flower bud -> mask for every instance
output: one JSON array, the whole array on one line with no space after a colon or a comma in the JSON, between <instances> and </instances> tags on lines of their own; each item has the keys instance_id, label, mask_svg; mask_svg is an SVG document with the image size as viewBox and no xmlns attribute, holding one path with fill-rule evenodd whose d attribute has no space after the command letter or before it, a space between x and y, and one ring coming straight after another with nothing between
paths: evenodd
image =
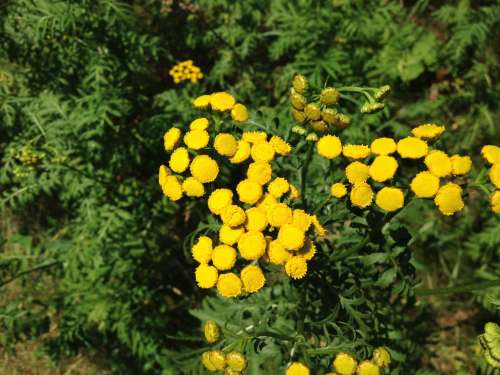
<instances>
[{"instance_id":1,"label":"flower bud","mask_svg":"<svg viewBox=\"0 0 500 375\"><path fill-rule=\"evenodd\" d=\"M381 100L385 98L390 92L391 91L391 87L389 85L385 85L383 86L382 86L375 92L374 97L377 100Z\"/></svg>"},{"instance_id":2,"label":"flower bud","mask_svg":"<svg viewBox=\"0 0 500 375\"><path fill-rule=\"evenodd\" d=\"M207 342L210 343L215 343L220 337L220 331L219 327L216 322L212 320L209 320L205 322L204 327L204 334Z\"/></svg>"},{"instance_id":3,"label":"flower bud","mask_svg":"<svg viewBox=\"0 0 500 375\"><path fill-rule=\"evenodd\" d=\"M312 122L312 126L315 131L320 132L324 132L326 131L328 127L326 123L324 121L320 120L318 121L316 121Z\"/></svg>"},{"instance_id":4,"label":"flower bud","mask_svg":"<svg viewBox=\"0 0 500 375\"><path fill-rule=\"evenodd\" d=\"M364 103L359 112L369 114L378 112L384 108L384 104L382 103L375 102L373 103Z\"/></svg>"},{"instance_id":5,"label":"flower bud","mask_svg":"<svg viewBox=\"0 0 500 375\"><path fill-rule=\"evenodd\" d=\"M321 113L320 109L318 105L313 103L310 103L306 105L304 109L304 112L307 118L314 121L315 120L319 120L321 115Z\"/></svg>"},{"instance_id":6,"label":"flower bud","mask_svg":"<svg viewBox=\"0 0 500 375\"><path fill-rule=\"evenodd\" d=\"M245 357L242 353L234 351L229 353L226 356L226 362L229 367L233 370L241 372L245 369L247 365L247 361Z\"/></svg>"},{"instance_id":7,"label":"flower bud","mask_svg":"<svg viewBox=\"0 0 500 375\"><path fill-rule=\"evenodd\" d=\"M307 118L306 117L305 113L303 111L299 111L295 109L292 109L292 116L297 123L301 124L305 122Z\"/></svg>"},{"instance_id":8,"label":"flower bud","mask_svg":"<svg viewBox=\"0 0 500 375\"><path fill-rule=\"evenodd\" d=\"M380 367L385 368L389 367L389 366L391 362L391 357L389 352L383 347L377 347L373 352L373 361L376 365Z\"/></svg>"},{"instance_id":9,"label":"flower bud","mask_svg":"<svg viewBox=\"0 0 500 375\"><path fill-rule=\"evenodd\" d=\"M291 128L292 132L300 135L305 135L307 131L302 127L300 126L295 126Z\"/></svg>"},{"instance_id":10,"label":"flower bud","mask_svg":"<svg viewBox=\"0 0 500 375\"><path fill-rule=\"evenodd\" d=\"M308 83L306 79L303 75L297 74L296 74L293 79L292 81L292 85L295 90L300 94L304 93L308 86Z\"/></svg>"},{"instance_id":11,"label":"flower bud","mask_svg":"<svg viewBox=\"0 0 500 375\"><path fill-rule=\"evenodd\" d=\"M339 127L343 129L344 128L351 124L351 118L348 116L344 114L340 114L337 116L338 120L336 124Z\"/></svg>"},{"instance_id":12,"label":"flower bud","mask_svg":"<svg viewBox=\"0 0 500 375\"><path fill-rule=\"evenodd\" d=\"M318 140L318 136L314 133L311 133L306 136L306 141L310 141L315 142Z\"/></svg>"},{"instance_id":13,"label":"flower bud","mask_svg":"<svg viewBox=\"0 0 500 375\"><path fill-rule=\"evenodd\" d=\"M323 104L328 105L335 104L339 101L340 94L335 88L331 87L326 87L328 88L323 89L320 95L320 102Z\"/></svg>"},{"instance_id":14,"label":"flower bud","mask_svg":"<svg viewBox=\"0 0 500 375\"><path fill-rule=\"evenodd\" d=\"M298 110L302 110L306 104L306 100L304 96L296 92L291 92L290 95L290 100L293 107Z\"/></svg>"},{"instance_id":15,"label":"flower bud","mask_svg":"<svg viewBox=\"0 0 500 375\"><path fill-rule=\"evenodd\" d=\"M328 124L330 125L334 125L337 121L338 120L337 115L337 111L334 109L330 108L326 108L322 110L321 115L322 119Z\"/></svg>"}]
</instances>

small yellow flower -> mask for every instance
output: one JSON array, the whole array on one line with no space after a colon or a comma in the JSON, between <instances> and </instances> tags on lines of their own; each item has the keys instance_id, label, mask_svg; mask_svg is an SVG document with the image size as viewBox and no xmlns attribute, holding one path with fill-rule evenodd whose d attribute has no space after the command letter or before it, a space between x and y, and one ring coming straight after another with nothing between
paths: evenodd
<instances>
[{"instance_id":1,"label":"small yellow flower","mask_svg":"<svg viewBox=\"0 0 500 375\"><path fill-rule=\"evenodd\" d=\"M309 239L306 239L304 246L299 250L297 254L301 256L307 261L311 260L314 256L316 253L316 247L313 242Z\"/></svg>"},{"instance_id":2,"label":"small yellow flower","mask_svg":"<svg viewBox=\"0 0 500 375\"><path fill-rule=\"evenodd\" d=\"M265 193L263 196L256 205L256 207L264 211L268 216L270 210L274 205L278 203L277 199L269 193Z\"/></svg>"},{"instance_id":3,"label":"small yellow flower","mask_svg":"<svg viewBox=\"0 0 500 375\"><path fill-rule=\"evenodd\" d=\"M452 173L452 163L448 155L442 151L438 150L433 150L425 157L424 162L432 174L438 177L445 177Z\"/></svg>"},{"instance_id":4,"label":"small yellow flower","mask_svg":"<svg viewBox=\"0 0 500 375\"><path fill-rule=\"evenodd\" d=\"M342 151L344 156L347 157L351 159L363 159L369 156L371 152L369 147L365 145L358 145L348 144L343 146L343 150Z\"/></svg>"},{"instance_id":5,"label":"small yellow flower","mask_svg":"<svg viewBox=\"0 0 500 375\"><path fill-rule=\"evenodd\" d=\"M401 189L392 187L383 187L376 195L375 203L383 210L389 212L395 211L403 207L404 203L404 195Z\"/></svg>"},{"instance_id":6,"label":"small yellow flower","mask_svg":"<svg viewBox=\"0 0 500 375\"><path fill-rule=\"evenodd\" d=\"M245 357L242 353L234 351L232 351L226 355L226 360L227 366L233 370L238 372L242 372L247 366L247 361Z\"/></svg>"},{"instance_id":7,"label":"small yellow flower","mask_svg":"<svg viewBox=\"0 0 500 375\"><path fill-rule=\"evenodd\" d=\"M236 205L228 205L222 210L220 214L222 222L227 225L231 227L236 227L244 223L246 219L246 215L243 209Z\"/></svg>"},{"instance_id":8,"label":"small yellow flower","mask_svg":"<svg viewBox=\"0 0 500 375\"><path fill-rule=\"evenodd\" d=\"M198 263L203 264L207 264L211 260L213 248L212 250L212 241L210 237L204 236L200 236L197 241L192 247L192 256Z\"/></svg>"},{"instance_id":9,"label":"small yellow flower","mask_svg":"<svg viewBox=\"0 0 500 375\"><path fill-rule=\"evenodd\" d=\"M251 147L250 143L246 141L242 140L238 140L237 144L237 148L236 153L228 160L233 164L239 164L245 161L250 157Z\"/></svg>"},{"instance_id":10,"label":"small yellow flower","mask_svg":"<svg viewBox=\"0 0 500 375\"><path fill-rule=\"evenodd\" d=\"M463 209L464 205L461 194L462 190L459 185L452 183L447 183L439 189L434 199L435 204L443 214L449 216Z\"/></svg>"},{"instance_id":11,"label":"small yellow flower","mask_svg":"<svg viewBox=\"0 0 500 375\"><path fill-rule=\"evenodd\" d=\"M313 103L310 103L305 106L304 110L304 114L305 114L307 118L313 121L319 120L321 116L321 112L320 108L317 104Z\"/></svg>"},{"instance_id":12,"label":"small yellow flower","mask_svg":"<svg viewBox=\"0 0 500 375\"><path fill-rule=\"evenodd\" d=\"M262 232L257 231L251 232L244 233L241 237L238 242L238 249L243 259L250 260L254 260L258 259L265 254L267 243L265 238Z\"/></svg>"},{"instance_id":13,"label":"small yellow flower","mask_svg":"<svg viewBox=\"0 0 500 375\"><path fill-rule=\"evenodd\" d=\"M234 97L230 94L225 92L218 92L210 95L210 102L211 106L214 111L222 112L231 110L234 106L236 102Z\"/></svg>"},{"instance_id":14,"label":"small yellow flower","mask_svg":"<svg viewBox=\"0 0 500 375\"><path fill-rule=\"evenodd\" d=\"M265 230L268 224L267 216L265 211L261 209L256 207L252 207L246 211L247 222L246 224L248 231L261 231Z\"/></svg>"},{"instance_id":15,"label":"small yellow flower","mask_svg":"<svg viewBox=\"0 0 500 375\"><path fill-rule=\"evenodd\" d=\"M338 157L342 151L342 145L340 139L336 136L330 135L326 135L321 137L318 141L316 145L318 154L326 158L331 159Z\"/></svg>"},{"instance_id":16,"label":"small yellow flower","mask_svg":"<svg viewBox=\"0 0 500 375\"><path fill-rule=\"evenodd\" d=\"M491 208L494 213L499 214L500 212L500 190L497 190L491 195L490 200Z\"/></svg>"},{"instance_id":17,"label":"small yellow flower","mask_svg":"<svg viewBox=\"0 0 500 375\"><path fill-rule=\"evenodd\" d=\"M253 265L249 265L244 267L240 275L243 284L243 288L246 292L253 293L258 291L264 286L265 282L265 277L260 267Z\"/></svg>"},{"instance_id":18,"label":"small yellow flower","mask_svg":"<svg viewBox=\"0 0 500 375\"><path fill-rule=\"evenodd\" d=\"M353 206L356 206L361 208L365 208L369 206L372 202L373 196L373 192L370 185L366 183L361 183L353 186L351 190L350 197L351 202Z\"/></svg>"},{"instance_id":19,"label":"small yellow flower","mask_svg":"<svg viewBox=\"0 0 500 375\"><path fill-rule=\"evenodd\" d=\"M360 363L357 369L357 375L380 375L380 368L372 362L367 360Z\"/></svg>"},{"instance_id":20,"label":"small yellow flower","mask_svg":"<svg viewBox=\"0 0 500 375\"><path fill-rule=\"evenodd\" d=\"M230 157L234 156L236 152L238 147L238 143L234 136L228 133L219 133L215 138L214 143L214 147L217 152L221 155L225 156Z\"/></svg>"},{"instance_id":21,"label":"small yellow flower","mask_svg":"<svg viewBox=\"0 0 500 375\"><path fill-rule=\"evenodd\" d=\"M170 128L164 135L164 147L166 151L170 151L174 149L180 139L181 135L181 130L177 128Z\"/></svg>"},{"instance_id":22,"label":"small yellow flower","mask_svg":"<svg viewBox=\"0 0 500 375\"><path fill-rule=\"evenodd\" d=\"M306 79L303 75L297 74L296 74L293 79L292 82L293 89L297 92L301 94L304 93L308 86L308 83Z\"/></svg>"},{"instance_id":23,"label":"small yellow flower","mask_svg":"<svg viewBox=\"0 0 500 375\"><path fill-rule=\"evenodd\" d=\"M242 290L242 283L239 277L235 273L229 272L231 273L225 273L220 275L217 281L217 289L221 295L228 298L235 297L241 294Z\"/></svg>"},{"instance_id":24,"label":"small yellow flower","mask_svg":"<svg viewBox=\"0 0 500 375\"><path fill-rule=\"evenodd\" d=\"M182 184L182 188L185 194L190 197L201 197L204 195L205 191L203 184L201 184L198 180L193 177L189 177L184 180Z\"/></svg>"},{"instance_id":25,"label":"small yellow flower","mask_svg":"<svg viewBox=\"0 0 500 375\"><path fill-rule=\"evenodd\" d=\"M280 198L286 193L290 190L290 186L287 180L283 178L279 177L276 177L268 186L268 192L275 197L279 199Z\"/></svg>"},{"instance_id":26,"label":"small yellow flower","mask_svg":"<svg viewBox=\"0 0 500 375\"><path fill-rule=\"evenodd\" d=\"M333 87L327 87L321 91L320 97L320 101L322 104L329 105L335 104L339 101L340 93Z\"/></svg>"},{"instance_id":27,"label":"small yellow flower","mask_svg":"<svg viewBox=\"0 0 500 375\"><path fill-rule=\"evenodd\" d=\"M382 138L378 138L374 140L371 144L370 149L371 147L371 152L376 155L389 155L395 152L397 147L395 141L391 138L384 137Z\"/></svg>"},{"instance_id":28,"label":"small yellow flower","mask_svg":"<svg viewBox=\"0 0 500 375\"><path fill-rule=\"evenodd\" d=\"M397 151L403 159L404 158L417 159L426 156L428 152L428 147L426 142L418 138L414 137L407 137L400 140L397 144Z\"/></svg>"},{"instance_id":29,"label":"small yellow flower","mask_svg":"<svg viewBox=\"0 0 500 375\"><path fill-rule=\"evenodd\" d=\"M455 175L466 175L470 170L472 166L472 161L470 157L468 156L453 155L450 159L452 164L452 173Z\"/></svg>"},{"instance_id":30,"label":"small yellow flower","mask_svg":"<svg viewBox=\"0 0 500 375\"><path fill-rule=\"evenodd\" d=\"M294 185L290 183L290 193L289 195L290 199L295 200L299 198L300 198L300 192Z\"/></svg>"},{"instance_id":31,"label":"small yellow flower","mask_svg":"<svg viewBox=\"0 0 500 375\"><path fill-rule=\"evenodd\" d=\"M486 145L482 147L481 152L481 153L483 157L487 162L491 164L500 163L500 147L493 145Z\"/></svg>"},{"instance_id":32,"label":"small yellow flower","mask_svg":"<svg viewBox=\"0 0 500 375\"><path fill-rule=\"evenodd\" d=\"M217 189L211 193L208 199L208 206L210 211L215 214L219 214L228 206L232 204L233 193L231 190L223 188L225 189Z\"/></svg>"},{"instance_id":33,"label":"small yellow flower","mask_svg":"<svg viewBox=\"0 0 500 375\"><path fill-rule=\"evenodd\" d=\"M179 147L171 154L169 162L169 166L171 170L177 173L181 173L185 171L188 167L190 162L189 155L187 149L183 147Z\"/></svg>"},{"instance_id":34,"label":"small yellow flower","mask_svg":"<svg viewBox=\"0 0 500 375\"><path fill-rule=\"evenodd\" d=\"M384 347L377 347L373 352L373 362L378 366L384 368L388 368L391 362L391 358L390 354L386 348Z\"/></svg>"},{"instance_id":35,"label":"small yellow flower","mask_svg":"<svg viewBox=\"0 0 500 375\"><path fill-rule=\"evenodd\" d=\"M210 95L201 95L193 100L193 106L197 109L203 110L207 109L210 104Z\"/></svg>"},{"instance_id":36,"label":"small yellow flower","mask_svg":"<svg viewBox=\"0 0 500 375\"><path fill-rule=\"evenodd\" d=\"M260 142L254 143L251 149L251 157L252 157L254 161L267 162L269 162L273 160L275 155L275 151L273 147L270 143L266 141L264 141Z\"/></svg>"},{"instance_id":37,"label":"small yellow flower","mask_svg":"<svg viewBox=\"0 0 500 375\"><path fill-rule=\"evenodd\" d=\"M169 174L169 172L165 165L161 165L159 168L159 177L158 182L159 180L159 185L162 186L166 183L167 177Z\"/></svg>"},{"instance_id":38,"label":"small yellow flower","mask_svg":"<svg viewBox=\"0 0 500 375\"><path fill-rule=\"evenodd\" d=\"M276 240L270 242L268 246L268 250L267 254L269 259L271 263L278 265L282 265L285 264L288 259L292 256L290 252L288 252L280 242Z\"/></svg>"},{"instance_id":39,"label":"small yellow flower","mask_svg":"<svg viewBox=\"0 0 500 375\"><path fill-rule=\"evenodd\" d=\"M285 262L285 271L288 276L294 279L301 279L306 275L307 271L307 263L305 259L301 256L292 256Z\"/></svg>"},{"instance_id":40,"label":"small yellow flower","mask_svg":"<svg viewBox=\"0 0 500 375\"><path fill-rule=\"evenodd\" d=\"M261 131L247 131L242 133L242 139L248 142L254 144L252 143L266 142L267 138L267 134L265 132Z\"/></svg>"},{"instance_id":41,"label":"small yellow flower","mask_svg":"<svg viewBox=\"0 0 500 375\"><path fill-rule=\"evenodd\" d=\"M304 112L294 109L292 109L292 116L295 121L300 124L304 123L305 122L307 118Z\"/></svg>"},{"instance_id":42,"label":"small yellow flower","mask_svg":"<svg viewBox=\"0 0 500 375\"><path fill-rule=\"evenodd\" d=\"M371 178L375 181L379 182L383 182L392 179L394 176L398 167L398 164L395 158L391 156L381 155L376 157L372 163L369 168L369 174Z\"/></svg>"},{"instance_id":43,"label":"small yellow flower","mask_svg":"<svg viewBox=\"0 0 500 375\"><path fill-rule=\"evenodd\" d=\"M489 175L490 180L492 184L497 188L495 189L500 189L500 162L494 164L493 165L490 170Z\"/></svg>"},{"instance_id":44,"label":"small yellow flower","mask_svg":"<svg viewBox=\"0 0 500 375\"><path fill-rule=\"evenodd\" d=\"M346 167L345 172L346 176L348 180L351 184L360 184L366 182L369 176L369 166L365 164L357 161L351 163Z\"/></svg>"},{"instance_id":45,"label":"small yellow flower","mask_svg":"<svg viewBox=\"0 0 500 375\"><path fill-rule=\"evenodd\" d=\"M422 198L430 198L435 196L440 186L440 182L439 178L427 171L424 171L417 174L413 179L410 185L411 189L417 197Z\"/></svg>"},{"instance_id":46,"label":"small yellow flower","mask_svg":"<svg viewBox=\"0 0 500 375\"><path fill-rule=\"evenodd\" d=\"M310 371L308 367L307 367L303 364L299 362L294 362L287 368L286 373L286 375L310 375Z\"/></svg>"},{"instance_id":47,"label":"small yellow flower","mask_svg":"<svg viewBox=\"0 0 500 375\"><path fill-rule=\"evenodd\" d=\"M316 215L312 215L311 217L311 221L315 230L315 231L319 237L323 237L325 236L327 232L326 230L319 221Z\"/></svg>"},{"instance_id":48,"label":"small yellow flower","mask_svg":"<svg viewBox=\"0 0 500 375\"><path fill-rule=\"evenodd\" d=\"M207 118L203 117L202 118L198 118L194 120L190 123L190 130L206 130L208 127L209 126L209 122Z\"/></svg>"},{"instance_id":49,"label":"small yellow flower","mask_svg":"<svg viewBox=\"0 0 500 375\"><path fill-rule=\"evenodd\" d=\"M267 216L269 224L274 227L278 228L284 225L292 222L293 215L292 210L290 207L283 203L277 203L271 206L267 212Z\"/></svg>"},{"instance_id":50,"label":"small yellow flower","mask_svg":"<svg viewBox=\"0 0 500 375\"><path fill-rule=\"evenodd\" d=\"M341 375L351 375L355 373L357 367L357 363L356 359L351 356L350 354L342 352L337 354L333 362L333 365L336 371Z\"/></svg>"},{"instance_id":51,"label":"small yellow flower","mask_svg":"<svg viewBox=\"0 0 500 375\"><path fill-rule=\"evenodd\" d=\"M170 175L165 177L164 183L161 187L164 195L168 197L171 201L176 201L182 198L183 195L182 186L177 177L175 176Z\"/></svg>"},{"instance_id":52,"label":"small yellow flower","mask_svg":"<svg viewBox=\"0 0 500 375\"><path fill-rule=\"evenodd\" d=\"M330 189L330 193L332 197L338 198L342 198L343 197L347 194L347 190L344 184L340 183L333 183Z\"/></svg>"},{"instance_id":53,"label":"small yellow flower","mask_svg":"<svg viewBox=\"0 0 500 375\"><path fill-rule=\"evenodd\" d=\"M308 230L312 222L312 217L303 210L301 209L294 209L293 211L293 215L292 224L300 228L305 232Z\"/></svg>"},{"instance_id":54,"label":"small yellow flower","mask_svg":"<svg viewBox=\"0 0 500 375\"><path fill-rule=\"evenodd\" d=\"M445 131L445 127L434 124L424 124L419 126L412 129L412 134L416 137L423 139L428 139L428 140L437 138L438 137Z\"/></svg>"},{"instance_id":55,"label":"small yellow flower","mask_svg":"<svg viewBox=\"0 0 500 375\"><path fill-rule=\"evenodd\" d=\"M223 352L219 350L217 351L213 351L209 352L209 362L215 367L216 371L218 371L223 370L226 364L225 361L225 356Z\"/></svg>"},{"instance_id":56,"label":"small yellow flower","mask_svg":"<svg viewBox=\"0 0 500 375\"><path fill-rule=\"evenodd\" d=\"M211 351L207 351L209 352L204 352L202 355L202 360L201 360L204 367L211 372L214 372L219 371L211 361L210 358Z\"/></svg>"},{"instance_id":57,"label":"small yellow flower","mask_svg":"<svg viewBox=\"0 0 500 375\"><path fill-rule=\"evenodd\" d=\"M212 288L216 284L218 277L218 272L216 268L212 266L205 264L200 264L196 269L195 274L195 278L197 283L200 288Z\"/></svg>"},{"instance_id":58,"label":"small yellow flower","mask_svg":"<svg viewBox=\"0 0 500 375\"><path fill-rule=\"evenodd\" d=\"M213 264L218 270L223 271L231 269L234 265L236 261L237 256L236 251L233 247L223 244L224 245L219 245L215 247L212 253L212 257L211 259Z\"/></svg>"},{"instance_id":59,"label":"small yellow flower","mask_svg":"<svg viewBox=\"0 0 500 375\"><path fill-rule=\"evenodd\" d=\"M273 135L269 141L269 142L274 149L277 154L284 156L288 155L291 151L292 149L291 145L281 138L281 137L274 135L274 137Z\"/></svg>"},{"instance_id":60,"label":"small yellow flower","mask_svg":"<svg viewBox=\"0 0 500 375\"><path fill-rule=\"evenodd\" d=\"M264 162L254 162L249 165L247 172L248 179L256 182L260 184L260 185L264 185L270 181L272 176L272 168L270 163Z\"/></svg>"},{"instance_id":61,"label":"small yellow flower","mask_svg":"<svg viewBox=\"0 0 500 375\"><path fill-rule=\"evenodd\" d=\"M301 248L304 244L305 238L305 234L303 230L299 227L295 225L291 224L285 224L280 227L278 234L278 241L288 250L297 250Z\"/></svg>"},{"instance_id":62,"label":"small yellow flower","mask_svg":"<svg viewBox=\"0 0 500 375\"><path fill-rule=\"evenodd\" d=\"M244 228L242 227L231 228L230 226L224 224L220 227L219 232L219 240L223 243L231 246L237 243L238 241L245 232Z\"/></svg>"},{"instance_id":63,"label":"small yellow flower","mask_svg":"<svg viewBox=\"0 0 500 375\"><path fill-rule=\"evenodd\" d=\"M242 104L238 103L232 108L231 112L231 116L234 121L242 123L248 121L249 116L247 108Z\"/></svg>"},{"instance_id":64,"label":"small yellow flower","mask_svg":"<svg viewBox=\"0 0 500 375\"><path fill-rule=\"evenodd\" d=\"M218 163L207 155L197 155L193 160L190 165L190 169L192 176L202 183L206 183L213 182L217 178L219 171Z\"/></svg>"},{"instance_id":65,"label":"small yellow flower","mask_svg":"<svg viewBox=\"0 0 500 375\"><path fill-rule=\"evenodd\" d=\"M239 182L236 189L241 202L253 205L262 197L263 191L261 185L254 181L249 179L246 179Z\"/></svg>"}]
</instances>

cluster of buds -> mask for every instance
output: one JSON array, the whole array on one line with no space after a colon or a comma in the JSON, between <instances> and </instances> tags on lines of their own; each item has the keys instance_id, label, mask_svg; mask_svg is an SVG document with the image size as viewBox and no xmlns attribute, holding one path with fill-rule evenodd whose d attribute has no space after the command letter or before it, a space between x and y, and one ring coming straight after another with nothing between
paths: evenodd
<instances>
[{"instance_id":1,"label":"cluster of buds","mask_svg":"<svg viewBox=\"0 0 500 375\"><path fill-rule=\"evenodd\" d=\"M37 164L46 156L44 152L40 152L33 149L29 147L23 147L19 152L15 154L15 158L20 161L23 165L28 166L32 166Z\"/></svg>"},{"instance_id":2,"label":"cluster of buds","mask_svg":"<svg viewBox=\"0 0 500 375\"><path fill-rule=\"evenodd\" d=\"M485 332L479 336L478 340L483 354L488 364L494 368L500 368L500 327L498 324L491 322L486 323L484 328Z\"/></svg>"}]
</instances>

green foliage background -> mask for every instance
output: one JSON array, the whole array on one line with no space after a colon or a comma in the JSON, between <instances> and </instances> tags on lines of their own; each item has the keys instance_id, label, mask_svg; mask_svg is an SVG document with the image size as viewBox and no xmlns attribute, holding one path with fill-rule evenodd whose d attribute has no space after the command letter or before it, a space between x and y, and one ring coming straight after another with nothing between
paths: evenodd
<instances>
[{"instance_id":1,"label":"green foliage background","mask_svg":"<svg viewBox=\"0 0 500 375\"><path fill-rule=\"evenodd\" d=\"M234 335L233 345L245 347L250 363L249 373L280 374L292 350L325 371L334 352L347 349L367 358L373 346L384 344L393 349L393 374L434 374L423 345L432 333L432 309L410 291L428 274L442 286L462 285L470 281L497 280L500 274L500 222L489 210L484 191L466 197L467 208L458 217L444 218L432 207L415 203L383 228L378 225L380 218L360 215L352 222L338 222L347 209L344 204L324 213L336 235L335 250L351 249L368 235L373 240L370 246L358 247L357 257L324 248L311 267L316 270L306 280L294 283L285 282L242 301L226 301L201 291L193 283L193 266L185 240L208 217L204 202L172 203L163 197L157 183L157 167L167 159L162 144L163 133L174 124L186 124L196 115L190 104L194 96L217 90L230 90L272 132L292 126L286 95L293 74L300 71L315 84L378 86L389 83L393 88L385 112L369 117L356 116L342 137L352 142L368 142L378 135L405 136L413 125L432 121L448 125L440 144L449 151L477 156L483 143L499 144L500 97L498 56L500 9L496 1L428 1L258 0L142 1L94 0L15 0L0 4L0 194L2 222L16 222L16 233L1 238L0 277L2 289L18 283L18 293L6 293L0 304L0 344L8 351L19 341L43 337L42 350L55 361L85 351L98 351L108 358L110 369L121 374L149 374L200 373L199 354L208 347L200 339L200 321L211 318L223 325L226 336ZM481 310L475 324L498 318L499 288L458 296L460 302ZM167 73L171 66L191 58L206 75L200 84L174 85ZM307 177L311 195L326 194L329 187L321 176L328 166L314 159ZM236 332L251 325L255 327L242 337ZM475 179L483 163L476 158ZM19 156L24 152L33 158L23 162ZM57 335L45 335L56 326ZM290 160L291 171L299 160Z\"/></svg>"}]
</instances>

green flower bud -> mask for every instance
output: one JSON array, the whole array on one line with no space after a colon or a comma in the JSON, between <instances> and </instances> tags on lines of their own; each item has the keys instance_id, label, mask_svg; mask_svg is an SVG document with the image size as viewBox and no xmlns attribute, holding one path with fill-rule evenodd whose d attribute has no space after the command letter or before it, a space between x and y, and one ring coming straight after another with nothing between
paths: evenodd
<instances>
[{"instance_id":1,"label":"green flower bud","mask_svg":"<svg viewBox=\"0 0 500 375\"><path fill-rule=\"evenodd\" d=\"M386 106L382 103L375 102L373 103L364 103L359 112L367 114L375 113L383 109Z\"/></svg>"},{"instance_id":2,"label":"green flower bud","mask_svg":"<svg viewBox=\"0 0 500 375\"><path fill-rule=\"evenodd\" d=\"M320 102L326 105L336 104L339 100L340 94L334 87L328 87L324 89L323 89L320 95Z\"/></svg>"},{"instance_id":3,"label":"green flower bud","mask_svg":"<svg viewBox=\"0 0 500 375\"><path fill-rule=\"evenodd\" d=\"M293 79L292 81L292 85L295 90L300 94L304 93L308 86L308 83L306 79L303 75L297 74L296 74Z\"/></svg>"},{"instance_id":4,"label":"green flower bud","mask_svg":"<svg viewBox=\"0 0 500 375\"><path fill-rule=\"evenodd\" d=\"M300 135L304 135L308 132L302 127L300 126L296 126L292 127L292 132Z\"/></svg>"},{"instance_id":5,"label":"green flower bud","mask_svg":"<svg viewBox=\"0 0 500 375\"><path fill-rule=\"evenodd\" d=\"M311 124L313 128L316 132L324 132L326 131L328 127L326 123L324 121L320 120L319 121L315 121L311 123Z\"/></svg>"},{"instance_id":6,"label":"green flower bud","mask_svg":"<svg viewBox=\"0 0 500 375\"><path fill-rule=\"evenodd\" d=\"M299 111L295 109L292 109L292 116L297 123L301 124L305 122L307 118L306 117L305 113L303 111Z\"/></svg>"},{"instance_id":7,"label":"green flower bud","mask_svg":"<svg viewBox=\"0 0 500 375\"><path fill-rule=\"evenodd\" d=\"M385 85L383 86L382 86L375 92L374 97L377 100L381 100L385 98L390 92L391 91L391 87L389 85Z\"/></svg>"},{"instance_id":8,"label":"green flower bud","mask_svg":"<svg viewBox=\"0 0 500 375\"><path fill-rule=\"evenodd\" d=\"M322 119L328 124L333 125L337 122L338 118L337 117L337 111L334 109L330 108L326 108L322 110L321 115Z\"/></svg>"},{"instance_id":9,"label":"green flower bud","mask_svg":"<svg viewBox=\"0 0 500 375\"><path fill-rule=\"evenodd\" d=\"M307 102L304 96L296 92L291 92L290 95L290 100L293 107L298 110L303 110Z\"/></svg>"},{"instance_id":10,"label":"green flower bud","mask_svg":"<svg viewBox=\"0 0 500 375\"><path fill-rule=\"evenodd\" d=\"M338 120L336 124L338 127L343 128L347 127L351 122L351 118L348 116L344 114L339 114L338 116Z\"/></svg>"},{"instance_id":11,"label":"green flower bud","mask_svg":"<svg viewBox=\"0 0 500 375\"><path fill-rule=\"evenodd\" d=\"M321 116L321 112L319 107L318 105L313 103L310 103L305 106L304 112L307 118L314 121L317 120L319 120Z\"/></svg>"},{"instance_id":12,"label":"green flower bud","mask_svg":"<svg viewBox=\"0 0 500 375\"><path fill-rule=\"evenodd\" d=\"M306 141L311 141L316 142L318 140L318 136L314 133L311 133L306 136Z\"/></svg>"}]
</instances>

